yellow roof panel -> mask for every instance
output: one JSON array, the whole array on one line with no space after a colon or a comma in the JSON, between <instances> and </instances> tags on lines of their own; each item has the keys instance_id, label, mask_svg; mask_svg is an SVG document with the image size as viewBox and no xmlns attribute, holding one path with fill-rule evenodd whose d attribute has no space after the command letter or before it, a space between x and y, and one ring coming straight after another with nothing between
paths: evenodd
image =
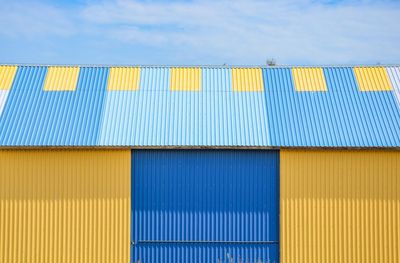
<instances>
[{"instance_id":1,"label":"yellow roof panel","mask_svg":"<svg viewBox=\"0 0 400 263\"><path fill-rule=\"evenodd\" d=\"M44 86L43 91L75 91L79 74L80 67L69 67L53 66L49 67L47 72Z\"/></svg>"},{"instance_id":2,"label":"yellow roof panel","mask_svg":"<svg viewBox=\"0 0 400 263\"><path fill-rule=\"evenodd\" d=\"M262 72L260 68L233 68L232 71L232 88L234 92L262 92L264 89L263 81Z\"/></svg>"},{"instance_id":3,"label":"yellow roof panel","mask_svg":"<svg viewBox=\"0 0 400 263\"><path fill-rule=\"evenodd\" d=\"M382 67L355 67L354 70L358 85L360 91L391 91L392 87L386 70Z\"/></svg>"},{"instance_id":4,"label":"yellow roof panel","mask_svg":"<svg viewBox=\"0 0 400 263\"><path fill-rule=\"evenodd\" d=\"M17 66L0 66L0 90L10 90L13 82L13 80L17 70Z\"/></svg>"},{"instance_id":5,"label":"yellow roof panel","mask_svg":"<svg viewBox=\"0 0 400 263\"><path fill-rule=\"evenodd\" d=\"M327 87L326 82L324 75L323 69L321 68L293 68L292 71L295 89L297 91L327 91Z\"/></svg>"},{"instance_id":6,"label":"yellow roof panel","mask_svg":"<svg viewBox=\"0 0 400 263\"><path fill-rule=\"evenodd\" d=\"M173 91L200 91L201 89L201 68L171 68L170 77L170 90Z\"/></svg>"},{"instance_id":7,"label":"yellow roof panel","mask_svg":"<svg viewBox=\"0 0 400 263\"><path fill-rule=\"evenodd\" d=\"M132 91L139 90L140 76L140 68L136 67L114 67L110 69L108 84L107 89L107 90L120 91Z\"/></svg>"}]
</instances>

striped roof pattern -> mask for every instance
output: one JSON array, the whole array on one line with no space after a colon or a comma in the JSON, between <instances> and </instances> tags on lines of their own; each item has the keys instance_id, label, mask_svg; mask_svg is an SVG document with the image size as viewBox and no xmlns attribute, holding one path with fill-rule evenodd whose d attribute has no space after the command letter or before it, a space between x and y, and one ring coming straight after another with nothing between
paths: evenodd
<instances>
[{"instance_id":1,"label":"striped roof pattern","mask_svg":"<svg viewBox=\"0 0 400 263\"><path fill-rule=\"evenodd\" d=\"M365 66L357 67L165 67L151 66L139 67L65 66L0 66L0 147L69 146L139 147L180 146L186 147L199 146L298 147L400 147L400 67Z\"/></svg>"}]
</instances>

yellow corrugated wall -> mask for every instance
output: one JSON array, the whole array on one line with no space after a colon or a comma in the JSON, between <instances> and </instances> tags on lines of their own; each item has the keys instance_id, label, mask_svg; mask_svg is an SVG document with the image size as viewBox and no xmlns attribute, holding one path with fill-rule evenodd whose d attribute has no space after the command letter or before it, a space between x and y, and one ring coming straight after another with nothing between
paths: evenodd
<instances>
[{"instance_id":1,"label":"yellow corrugated wall","mask_svg":"<svg viewBox=\"0 0 400 263\"><path fill-rule=\"evenodd\" d=\"M0 262L8 263L17 262L41 262L129 262L130 244L130 150L21 150L1 150L0 156Z\"/></svg>"},{"instance_id":2,"label":"yellow corrugated wall","mask_svg":"<svg viewBox=\"0 0 400 263\"><path fill-rule=\"evenodd\" d=\"M351 262L355 263L400 262L400 151L385 151L361 150L357 151L343 150L282 150L280 158L281 176L280 202L281 206L281 262L286 263L297 262Z\"/></svg>"}]
</instances>

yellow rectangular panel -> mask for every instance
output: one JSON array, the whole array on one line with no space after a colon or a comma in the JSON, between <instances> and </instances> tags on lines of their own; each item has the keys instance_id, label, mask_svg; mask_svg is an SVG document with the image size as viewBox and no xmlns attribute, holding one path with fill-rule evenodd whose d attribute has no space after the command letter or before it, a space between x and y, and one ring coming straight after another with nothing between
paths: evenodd
<instances>
[{"instance_id":1,"label":"yellow rectangular panel","mask_svg":"<svg viewBox=\"0 0 400 263\"><path fill-rule=\"evenodd\" d=\"M322 68L293 68L292 71L295 89L297 91L327 91L327 86L323 70Z\"/></svg>"},{"instance_id":2,"label":"yellow rectangular panel","mask_svg":"<svg viewBox=\"0 0 400 263\"><path fill-rule=\"evenodd\" d=\"M17 70L17 66L0 66L0 90L10 90L15 76Z\"/></svg>"},{"instance_id":3,"label":"yellow rectangular panel","mask_svg":"<svg viewBox=\"0 0 400 263\"><path fill-rule=\"evenodd\" d=\"M110 69L108 84L107 89L107 90L122 91L134 91L139 89L140 75L140 68L136 67L114 67Z\"/></svg>"},{"instance_id":4,"label":"yellow rectangular panel","mask_svg":"<svg viewBox=\"0 0 400 263\"><path fill-rule=\"evenodd\" d=\"M232 71L232 88L234 92L261 92L264 90L264 86L263 81L262 72L260 68L233 68Z\"/></svg>"},{"instance_id":5,"label":"yellow rectangular panel","mask_svg":"<svg viewBox=\"0 0 400 263\"><path fill-rule=\"evenodd\" d=\"M201 68L171 68L170 71L170 90L173 91L200 91L201 89Z\"/></svg>"},{"instance_id":6,"label":"yellow rectangular panel","mask_svg":"<svg viewBox=\"0 0 400 263\"><path fill-rule=\"evenodd\" d=\"M322 262L329 263L351 262L358 263L373 263L378 262L393 263L400 262L400 151L372 150L282 150L280 157L281 178L280 185L280 193L281 263L318 263Z\"/></svg>"},{"instance_id":7,"label":"yellow rectangular panel","mask_svg":"<svg viewBox=\"0 0 400 263\"><path fill-rule=\"evenodd\" d=\"M76 89L79 73L80 67L65 67L53 66L48 68L46 76L43 91L75 91Z\"/></svg>"},{"instance_id":8,"label":"yellow rectangular panel","mask_svg":"<svg viewBox=\"0 0 400 263\"><path fill-rule=\"evenodd\" d=\"M25 262L36 263L71 262L129 262L130 256L130 202L131 198L130 179L130 150L1 150L0 156L0 262L14 263Z\"/></svg>"},{"instance_id":9,"label":"yellow rectangular panel","mask_svg":"<svg viewBox=\"0 0 400 263\"><path fill-rule=\"evenodd\" d=\"M354 70L358 85L360 91L391 91L392 87L386 70L382 67L355 67Z\"/></svg>"}]
</instances>

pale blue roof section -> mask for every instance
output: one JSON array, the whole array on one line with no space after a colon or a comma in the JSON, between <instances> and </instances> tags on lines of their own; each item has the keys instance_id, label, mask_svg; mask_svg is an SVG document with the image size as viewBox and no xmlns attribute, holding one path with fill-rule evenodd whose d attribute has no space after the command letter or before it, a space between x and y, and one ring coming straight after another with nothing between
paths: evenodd
<instances>
[{"instance_id":1,"label":"pale blue roof section","mask_svg":"<svg viewBox=\"0 0 400 263\"><path fill-rule=\"evenodd\" d=\"M10 90L0 90L0 118L2 114L2 113L8 97L9 91Z\"/></svg>"},{"instance_id":2,"label":"pale blue roof section","mask_svg":"<svg viewBox=\"0 0 400 263\"><path fill-rule=\"evenodd\" d=\"M232 91L232 70L228 68L203 68L202 71L202 90L205 92L227 92L231 93Z\"/></svg>"},{"instance_id":3,"label":"pale blue roof section","mask_svg":"<svg viewBox=\"0 0 400 263\"><path fill-rule=\"evenodd\" d=\"M387 68L387 70L391 83L392 83L393 93L396 99L399 109L400 111L400 67L389 67L391 68Z\"/></svg>"},{"instance_id":4,"label":"pale blue roof section","mask_svg":"<svg viewBox=\"0 0 400 263\"><path fill-rule=\"evenodd\" d=\"M352 68L340 67L336 68L324 68L324 74L327 82L328 92L298 92L294 89L291 70L283 68L273 69L264 69L264 78L267 100L269 127L271 138L271 145L276 146L313 147L396 147L400 146L400 112L397 106L395 98L391 91L368 92L359 92L354 73Z\"/></svg>"},{"instance_id":5,"label":"pale blue roof section","mask_svg":"<svg viewBox=\"0 0 400 263\"><path fill-rule=\"evenodd\" d=\"M161 91L165 92L169 91L170 83L170 69L166 67L143 67L141 68L140 79L140 86L139 91Z\"/></svg>"},{"instance_id":6,"label":"pale blue roof section","mask_svg":"<svg viewBox=\"0 0 400 263\"><path fill-rule=\"evenodd\" d=\"M141 85L139 91L117 91L107 92L102 125L99 140L99 145L106 146L130 145L135 146L269 146L269 140L267 130L266 106L264 92L232 92L231 85L231 70L227 68L209 69L203 68L202 82L203 86L201 92L192 92L186 91L178 92L169 90L169 68L142 68L141 75Z\"/></svg>"}]
</instances>

